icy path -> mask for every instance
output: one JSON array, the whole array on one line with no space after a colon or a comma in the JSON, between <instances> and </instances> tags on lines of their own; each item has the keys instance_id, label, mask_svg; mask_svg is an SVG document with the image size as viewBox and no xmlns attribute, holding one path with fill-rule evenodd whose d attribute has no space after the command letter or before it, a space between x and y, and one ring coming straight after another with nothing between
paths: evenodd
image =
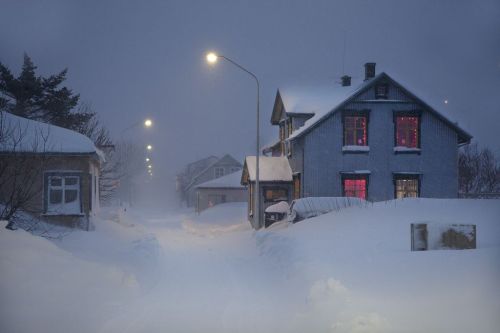
<instances>
[{"instance_id":1,"label":"icy path","mask_svg":"<svg viewBox=\"0 0 500 333\"><path fill-rule=\"evenodd\" d=\"M106 322L101 332L158 332L167 330L173 332L193 332L198 331L219 332L280 331L285 326L287 319L281 309L284 300L290 297L282 287L283 281L281 273L259 255L254 233L247 224L232 227L206 228L191 222L184 216L172 216L164 219L159 218L145 219L140 222L147 232L156 235L162 250L159 263L160 268L157 281L134 302L124 305L118 315Z\"/></svg>"}]
</instances>

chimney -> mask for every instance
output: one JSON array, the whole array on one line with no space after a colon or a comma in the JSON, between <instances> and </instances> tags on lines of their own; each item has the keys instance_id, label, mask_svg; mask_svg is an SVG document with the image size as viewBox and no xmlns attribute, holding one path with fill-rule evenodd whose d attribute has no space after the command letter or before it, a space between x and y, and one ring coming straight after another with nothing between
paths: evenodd
<instances>
[{"instance_id":1,"label":"chimney","mask_svg":"<svg viewBox=\"0 0 500 333\"><path fill-rule=\"evenodd\" d=\"M375 77L375 69L376 63L370 62L369 63L365 63L365 81L370 79L374 77Z\"/></svg>"},{"instance_id":2,"label":"chimney","mask_svg":"<svg viewBox=\"0 0 500 333\"><path fill-rule=\"evenodd\" d=\"M351 77L347 75L345 75L341 77L341 85L344 87L346 87L351 85Z\"/></svg>"}]
</instances>

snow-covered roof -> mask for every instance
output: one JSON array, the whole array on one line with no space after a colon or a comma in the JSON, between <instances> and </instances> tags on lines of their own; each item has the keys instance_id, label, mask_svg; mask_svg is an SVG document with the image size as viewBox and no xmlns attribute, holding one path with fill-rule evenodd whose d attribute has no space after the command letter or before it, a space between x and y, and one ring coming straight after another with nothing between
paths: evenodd
<instances>
[{"instance_id":1,"label":"snow-covered roof","mask_svg":"<svg viewBox=\"0 0 500 333\"><path fill-rule=\"evenodd\" d=\"M244 187L241 183L241 170L215 179L199 184L194 187L198 188L244 188Z\"/></svg>"},{"instance_id":2,"label":"snow-covered roof","mask_svg":"<svg viewBox=\"0 0 500 333\"><path fill-rule=\"evenodd\" d=\"M185 190L188 190L197 184L198 179L209 170L217 165L231 165L239 167L241 167L241 164L229 154L225 154L224 156L219 159L216 160L210 164L204 169L192 178L191 182L185 187Z\"/></svg>"},{"instance_id":3,"label":"snow-covered roof","mask_svg":"<svg viewBox=\"0 0 500 333\"><path fill-rule=\"evenodd\" d=\"M259 156L259 181L292 181L292 171L288 160L285 156L275 157ZM250 181L255 181L256 177L256 156L246 156L242 179L242 183L249 181L244 178L249 178Z\"/></svg>"},{"instance_id":4,"label":"snow-covered roof","mask_svg":"<svg viewBox=\"0 0 500 333\"><path fill-rule=\"evenodd\" d=\"M400 87L409 95L428 108L431 112L450 126L459 134L459 143L465 143L469 142L472 136L461 128L447 117L438 111L436 107L440 103L437 103L430 98L421 99L422 94L414 95L413 90L408 90L409 85L403 85L385 73L381 72L370 80L359 82L347 87L328 85L316 86L290 87L280 88L279 93L286 113L309 113L314 115L304 123L304 125L294 132L288 139L292 140L302 135L324 119L332 112L338 110L343 105L357 96L367 88L383 77L391 81L396 85Z\"/></svg>"},{"instance_id":5,"label":"snow-covered roof","mask_svg":"<svg viewBox=\"0 0 500 333\"><path fill-rule=\"evenodd\" d=\"M357 85L348 86L332 85L334 84L324 85L295 86L280 88L279 92L286 113L305 113L314 114L310 119L306 120L303 126L293 133L290 138L297 136L312 125L316 123L336 107L353 95L367 86L370 82L378 77L377 75L373 80L358 82Z\"/></svg>"},{"instance_id":6,"label":"snow-covered roof","mask_svg":"<svg viewBox=\"0 0 500 333\"><path fill-rule=\"evenodd\" d=\"M5 112L0 111L0 130L5 137L0 141L0 152L19 152L42 153L86 154L90 154L94 153L99 155L103 154L97 149L92 141L87 137L81 134L71 130L37 121L24 118Z\"/></svg>"}]
</instances>

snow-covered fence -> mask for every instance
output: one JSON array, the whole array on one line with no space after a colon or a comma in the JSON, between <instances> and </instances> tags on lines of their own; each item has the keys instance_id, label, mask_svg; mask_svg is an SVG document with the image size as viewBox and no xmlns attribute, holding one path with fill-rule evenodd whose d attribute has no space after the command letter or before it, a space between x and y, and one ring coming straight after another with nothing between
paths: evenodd
<instances>
[{"instance_id":1,"label":"snow-covered fence","mask_svg":"<svg viewBox=\"0 0 500 333\"><path fill-rule=\"evenodd\" d=\"M468 224L436 224L419 223L417 224L411 224L411 250L414 251L436 250L445 249L476 249L476 225Z\"/></svg>"},{"instance_id":2,"label":"snow-covered fence","mask_svg":"<svg viewBox=\"0 0 500 333\"><path fill-rule=\"evenodd\" d=\"M288 222L297 222L309 218L336 211L352 206L363 206L368 203L364 200L359 198L349 197L308 197L294 200L290 206L290 210L288 218Z\"/></svg>"}]
</instances>

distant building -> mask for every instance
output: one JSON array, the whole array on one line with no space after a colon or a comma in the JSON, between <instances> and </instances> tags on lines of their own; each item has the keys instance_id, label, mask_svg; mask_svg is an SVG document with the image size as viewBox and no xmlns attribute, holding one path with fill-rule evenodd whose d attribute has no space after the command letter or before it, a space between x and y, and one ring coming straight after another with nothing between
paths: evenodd
<instances>
[{"instance_id":1,"label":"distant building","mask_svg":"<svg viewBox=\"0 0 500 333\"><path fill-rule=\"evenodd\" d=\"M196 185L196 210L198 213L206 209L222 203L237 202L247 202L247 187L241 184L241 171L237 171L230 174Z\"/></svg>"},{"instance_id":2,"label":"distant building","mask_svg":"<svg viewBox=\"0 0 500 333\"><path fill-rule=\"evenodd\" d=\"M278 140L264 148L263 153L278 158L287 159L293 176L289 181L289 191L281 193L283 198L352 196L374 201L410 197L451 198L458 196L458 147L470 143L471 135L437 111L436 106L432 106L385 73L375 74L375 63L366 63L364 80L353 87L349 76L343 76L341 85L281 88L277 92L270 123L279 127ZM282 173L274 181L283 183ZM261 205L261 217L266 205ZM253 217L249 215L249 220L253 222ZM273 178L265 181L271 183Z\"/></svg>"},{"instance_id":3,"label":"distant building","mask_svg":"<svg viewBox=\"0 0 500 333\"><path fill-rule=\"evenodd\" d=\"M8 203L13 192L27 200L22 206L23 211L47 222L85 229L91 228L91 219L99 209L99 166L103 155L86 136L67 129L23 118L4 112L0 112L0 163L2 171L0 175L0 203Z\"/></svg>"},{"instance_id":4,"label":"distant building","mask_svg":"<svg viewBox=\"0 0 500 333\"><path fill-rule=\"evenodd\" d=\"M220 158L212 156L208 158L198 161L192 163L187 166L182 173L177 176L178 181L177 184L178 191L181 195L181 199L188 207L192 207L196 206L197 199L196 196L196 185L209 181L240 170L242 167L241 163L235 160L231 155L227 154ZM205 166L202 169L201 166Z\"/></svg>"}]
</instances>

